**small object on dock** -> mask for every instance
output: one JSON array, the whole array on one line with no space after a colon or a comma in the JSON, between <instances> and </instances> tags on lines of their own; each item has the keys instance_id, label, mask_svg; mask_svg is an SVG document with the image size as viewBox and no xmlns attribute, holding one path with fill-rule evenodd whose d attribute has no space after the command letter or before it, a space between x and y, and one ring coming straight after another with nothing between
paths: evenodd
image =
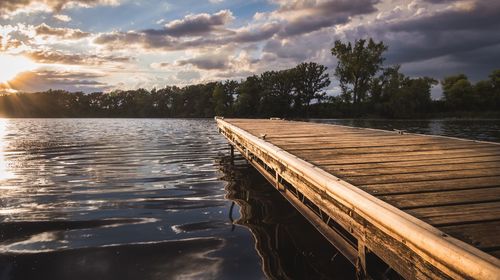
<instances>
[{"instance_id":1,"label":"small object on dock","mask_svg":"<svg viewBox=\"0 0 500 280\"><path fill-rule=\"evenodd\" d=\"M260 138L264 140L265 140L265 139L267 135L268 134L263 133L265 134L260 134Z\"/></svg>"},{"instance_id":2,"label":"small object on dock","mask_svg":"<svg viewBox=\"0 0 500 280\"><path fill-rule=\"evenodd\" d=\"M221 119L222 120L225 118L222 116L215 116L214 119L216 120Z\"/></svg>"},{"instance_id":3,"label":"small object on dock","mask_svg":"<svg viewBox=\"0 0 500 280\"><path fill-rule=\"evenodd\" d=\"M401 135L402 135L406 133L406 130L402 130L394 129L392 130Z\"/></svg>"}]
</instances>

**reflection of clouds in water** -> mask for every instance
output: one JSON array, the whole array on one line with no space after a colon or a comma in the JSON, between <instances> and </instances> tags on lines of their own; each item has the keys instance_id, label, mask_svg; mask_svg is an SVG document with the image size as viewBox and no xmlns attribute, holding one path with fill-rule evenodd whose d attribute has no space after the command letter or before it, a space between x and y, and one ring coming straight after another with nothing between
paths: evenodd
<instances>
[{"instance_id":1,"label":"reflection of clouds in water","mask_svg":"<svg viewBox=\"0 0 500 280\"><path fill-rule=\"evenodd\" d=\"M34 222L14 222L3 226L3 233L1 237L5 241L0 244L0 252L5 253L35 253L56 251L67 248L76 249L89 247L93 246L81 241L84 239L95 238L98 229L110 229L125 226L139 225L159 222L159 219L151 218L137 218L135 219L110 219L102 220L73 222L69 221L57 221L55 222L45 221L44 226L38 225ZM87 229L94 228L93 232ZM109 246L105 244L102 247ZM19 229L23 229L22 233Z\"/></svg>"},{"instance_id":2,"label":"reflection of clouds in water","mask_svg":"<svg viewBox=\"0 0 500 280\"><path fill-rule=\"evenodd\" d=\"M63 239L63 232L44 232L42 233L33 235L29 239L0 246L0 253L14 253L18 254L25 253L32 253L49 252L54 250L53 248L63 249L66 248L67 241Z\"/></svg>"},{"instance_id":3,"label":"reflection of clouds in water","mask_svg":"<svg viewBox=\"0 0 500 280\"><path fill-rule=\"evenodd\" d=\"M47 253L31 254L25 254L12 257L11 261L16 263L7 274L7 279L45 279L70 279L74 280L89 279L220 279L223 266L223 259L212 254L222 250L226 245L226 241L219 238L192 238L174 241L148 242L108 246L75 250L64 250Z\"/></svg>"}]
</instances>

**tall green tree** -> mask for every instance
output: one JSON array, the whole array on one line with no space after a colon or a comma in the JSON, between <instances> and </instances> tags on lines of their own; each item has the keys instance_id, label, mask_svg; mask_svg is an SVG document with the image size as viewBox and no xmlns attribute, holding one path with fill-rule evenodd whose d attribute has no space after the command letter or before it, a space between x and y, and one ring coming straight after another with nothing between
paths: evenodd
<instances>
[{"instance_id":1,"label":"tall green tree","mask_svg":"<svg viewBox=\"0 0 500 280\"><path fill-rule=\"evenodd\" d=\"M226 80L223 84L224 92L226 96L226 99L227 105L231 112L234 108L234 102L237 94L237 90L239 86L239 82L232 80Z\"/></svg>"},{"instance_id":2,"label":"tall green tree","mask_svg":"<svg viewBox=\"0 0 500 280\"><path fill-rule=\"evenodd\" d=\"M490 108L498 110L499 107L500 109L500 69L497 69L492 71L492 72L489 76L492 90L491 95Z\"/></svg>"},{"instance_id":3,"label":"tall green tree","mask_svg":"<svg viewBox=\"0 0 500 280\"><path fill-rule=\"evenodd\" d=\"M295 92L294 105L299 113L304 108L307 115L308 113L310 104L313 99L317 99L320 103L326 94L323 90L330 85L330 81L326 66L318 64L314 62L310 62L308 63L301 63L293 69L295 77L294 82Z\"/></svg>"},{"instance_id":4,"label":"tall green tree","mask_svg":"<svg viewBox=\"0 0 500 280\"><path fill-rule=\"evenodd\" d=\"M257 116L261 97L263 89L261 80L259 76L254 75L249 77L239 85L238 90L238 97L235 106L236 113L240 116L246 117L250 117Z\"/></svg>"},{"instance_id":5,"label":"tall green tree","mask_svg":"<svg viewBox=\"0 0 500 280\"><path fill-rule=\"evenodd\" d=\"M294 92L294 85L295 73L292 68L287 70L275 71L267 71L261 74L262 88L263 86L262 96L259 108L259 113L261 116L282 117L290 115L290 110Z\"/></svg>"},{"instance_id":6,"label":"tall green tree","mask_svg":"<svg viewBox=\"0 0 500 280\"><path fill-rule=\"evenodd\" d=\"M212 101L214 105L214 110L215 114L219 116L226 116L229 110L227 104L228 103L226 94L225 94L223 85L219 82L215 87L213 91L212 97Z\"/></svg>"},{"instance_id":7,"label":"tall green tree","mask_svg":"<svg viewBox=\"0 0 500 280\"><path fill-rule=\"evenodd\" d=\"M369 99L373 104L377 104L386 102L394 95L399 91L406 78L404 74L400 73L400 65L396 65L394 66L385 68L381 74L377 77L373 78L370 83L370 95Z\"/></svg>"},{"instance_id":8,"label":"tall green tree","mask_svg":"<svg viewBox=\"0 0 500 280\"><path fill-rule=\"evenodd\" d=\"M397 65L385 69L379 77L373 79L371 86L371 90L370 101L376 112L386 117L390 117L405 118L415 116L429 111L431 107L431 87L438 83L434 79L426 77L418 78L410 78L399 72L401 66Z\"/></svg>"},{"instance_id":9,"label":"tall green tree","mask_svg":"<svg viewBox=\"0 0 500 280\"><path fill-rule=\"evenodd\" d=\"M336 56L339 61L335 70L335 75L339 80L343 96L346 101L350 101L356 104L365 100L371 81L380 69L384 60L382 55L387 49L383 42L376 43L370 38L368 42L364 39L356 40L353 46L352 42L344 43L339 40L335 41L334 46L331 50L332 55Z\"/></svg>"},{"instance_id":10,"label":"tall green tree","mask_svg":"<svg viewBox=\"0 0 500 280\"><path fill-rule=\"evenodd\" d=\"M477 101L476 96L474 93L474 89L467 76L463 74L459 74L457 75L449 76L444 78L441 82L445 102L451 109L458 110L465 110L472 109Z\"/></svg>"}]
</instances>

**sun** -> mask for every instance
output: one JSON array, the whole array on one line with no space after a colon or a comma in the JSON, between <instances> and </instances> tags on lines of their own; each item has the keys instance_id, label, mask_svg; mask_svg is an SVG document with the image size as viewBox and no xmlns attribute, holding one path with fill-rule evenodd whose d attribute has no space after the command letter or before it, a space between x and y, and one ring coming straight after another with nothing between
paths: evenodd
<instances>
[{"instance_id":1,"label":"sun","mask_svg":"<svg viewBox=\"0 0 500 280\"><path fill-rule=\"evenodd\" d=\"M27 71L34 69L37 66L34 62L23 56L5 55L0 55L0 83L8 82L14 78L18 74L22 72Z\"/></svg>"}]
</instances>

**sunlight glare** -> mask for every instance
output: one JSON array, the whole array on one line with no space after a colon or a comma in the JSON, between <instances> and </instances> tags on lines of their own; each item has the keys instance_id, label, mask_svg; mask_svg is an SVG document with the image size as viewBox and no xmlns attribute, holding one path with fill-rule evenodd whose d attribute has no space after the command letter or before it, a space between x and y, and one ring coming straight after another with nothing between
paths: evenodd
<instances>
[{"instance_id":1,"label":"sunlight glare","mask_svg":"<svg viewBox=\"0 0 500 280\"><path fill-rule=\"evenodd\" d=\"M9 81L16 77L16 75L22 72L32 70L37 66L34 62L23 56L4 55L0 55L0 83L8 82Z\"/></svg>"},{"instance_id":2,"label":"sunlight glare","mask_svg":"<svg viewBox=\"0 0 500 280\"><path fill-rule=\"evenodd\" d=\"M7 124L8 120L0 118L0 181L10 179L14 177L12 173L8 171L8 165L5 159L5 153L4 149L5 143L4 137L7 132L6 130L7 128Z\"/></svg>"}]
</instances>

